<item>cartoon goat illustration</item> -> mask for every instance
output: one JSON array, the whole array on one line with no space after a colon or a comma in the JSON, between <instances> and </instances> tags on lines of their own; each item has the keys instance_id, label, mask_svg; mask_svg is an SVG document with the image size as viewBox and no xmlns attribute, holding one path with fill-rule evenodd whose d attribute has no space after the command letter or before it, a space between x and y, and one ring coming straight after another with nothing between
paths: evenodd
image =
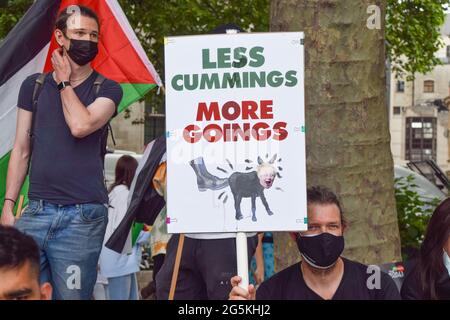
<instances>
[{"instance_id":1,"label":"cartoon goat illustration","mask_svg":"<svg viewBox=\"0 0 450 320\"><path fill-rule=\"evenodd\" d=\"M244 217L241 212L241 200L244 198L251 198L252 216L252 221L257 221L256 214L256 197L260 198L268 214L268 215L274 215L270 209L263 190L271 188L276 176L280 177L274 164L277 156L276 153L268 162L264 162L258 155L258 164L256 171L246 172L234 172L227 178L220 178L209 173L204 162L203 157L199 157L189 162L197 177L197 184L199 191L214 190L218 190L223 189L229 186L233 195L236 215L235 216L236 220L240 220ZM232 165L228 162L231 168L233 169ZM225 170L218 168L220 170L226 172Z\"/></svg>"}]
</instances>

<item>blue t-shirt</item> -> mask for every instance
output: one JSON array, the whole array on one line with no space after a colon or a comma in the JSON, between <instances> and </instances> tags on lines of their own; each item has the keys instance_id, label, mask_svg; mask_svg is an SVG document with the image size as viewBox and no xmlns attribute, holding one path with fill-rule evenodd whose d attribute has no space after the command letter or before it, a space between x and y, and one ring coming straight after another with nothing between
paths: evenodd
<instances>
[{"instance_id":1,"label":"blue t-shirt","mask_svg":"<svg viewBox=\"0 0 450 320\"><path fill-rule=\"evenodd\" d=\"M108 196L104 181L100 142L102 137L100 129L83 138L77 138L72 135L64 117L62 102L57 85L50 72L46 77L38 99L35 123L33 149L31 158L29 198L35 200L45 200L51 203L65 205L87 203L108 203ZM22 84L18 99L18 107L28 111L32 112L32 96L36 80L39 74L35 74L28 77ZM86 106L90 105L95 99L94 81L99 73L93 72L84 82L73 89L82 103ZM97 97L109 98L118 106L122 97L122 89L116 82L107 79L102 83Z\"/></svg>"}]
</instances>

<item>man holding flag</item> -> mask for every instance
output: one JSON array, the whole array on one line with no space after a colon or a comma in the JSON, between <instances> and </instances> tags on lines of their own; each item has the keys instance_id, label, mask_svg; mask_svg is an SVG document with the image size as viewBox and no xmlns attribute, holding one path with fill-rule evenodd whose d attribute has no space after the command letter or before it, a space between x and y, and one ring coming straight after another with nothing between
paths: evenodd
<instances>
[{"instance_id":1,"label":"man holding flag","mask_svg":"<svg viewBox=\"0 0 450 320\"><path fill-rule=\"evenodd\" d=\"M23 82L19 95L16 136L8 170L5 200L1 220L4 225L14 225L13 208L27 172L29 158L32 151L32 158L30 174L29 204L15 227L31 235L41 247L41 281L48 281L54 286L54 299L90 299L97 274L96 267L107 223L108 196L104 183L101 153L101 131L115 113L122 98L122 88L115 82L104 78L97 94L93 88L98 75L89 64L96 57L100 28L97 15L87 7L78 6L60 12L54 33L58 46L52 53L51 60L54 71L45 76L33 115L33 93L39 73L32 75ZM30 150L30 130L34 147ZM33 116L35 123L32 127Z\"/></svg>"}]
</instances>

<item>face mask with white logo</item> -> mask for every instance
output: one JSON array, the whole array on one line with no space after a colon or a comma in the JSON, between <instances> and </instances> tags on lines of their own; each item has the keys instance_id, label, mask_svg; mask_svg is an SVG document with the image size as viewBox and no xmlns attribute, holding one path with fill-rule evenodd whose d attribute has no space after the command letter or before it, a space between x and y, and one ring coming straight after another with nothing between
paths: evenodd
<instances>
[{"instance_id":1,"label":"face mask with white logo","mask_svg":"<svg viewBox=\"0 0 450 320\"><path fill-rule=\"evenodd\" d=\"M302 236L300 235L297 239L297 245L300 252L305 261L314 268L325 270L334 266L344 249L344 240L343 236L338 236L328 233L322 233L317 235Z\"/></svg>"}]
</instances>

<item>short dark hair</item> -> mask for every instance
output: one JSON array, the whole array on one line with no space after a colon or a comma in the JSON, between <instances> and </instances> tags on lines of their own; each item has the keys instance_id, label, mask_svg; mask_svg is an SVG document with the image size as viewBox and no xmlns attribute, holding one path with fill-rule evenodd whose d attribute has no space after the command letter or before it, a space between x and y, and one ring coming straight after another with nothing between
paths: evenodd
<instances>
[{"instance_id":1,"label":"short dark hair","mask_svg":"<svg viewBox=\"0 0 450 320\"><path fill-rule=\"evenodd\" d=\"M232 23L228 23L226 24L220 25L218 26L209 33L214 34L223 34L227 33L227 30L235 30L240 33L240 32L244 32L243 29L236 24Z\"/></svg>"},{"instance_id":2,"label":"short dark hair","mask_svg":"<svg viewBox=\"0 0 450 320\"><path fill-rule=\"evenodd\" d=\"M39 278L40 260L40 253L39 248L33 238L23 233L14 227L4 226L0 226L0 270L4 269L8 270L13 269L18 269L24 266L29 261L31 269L35 273L37 278Z\"/></svg>"},{"instance_id":3,"label":"short dark hair","mask_svg":"<svg viewBox=\"0 0 450 320\"><path fill-rule=\"evenodd\" d=\"M328 188L321 186L315 186L307 189L307 199L308 205L313 204L334 204L338 207L340 214L342 226L347 224L343 214L343 210L338 197L335 193Z\"/></svg>"},{"instance_id":4,"label":"short dark hair","mask_svg":"<svg viewBox=\"0 0 450 320\"><path fill-rule=\"evenodd\" d=\"M75 11L73 11L67 10L72 6L67 6L69 7L64 8L59 14L56 19L55 26L55 28L61 30L65 35L67 28L67 21L69 17L75 13ZM75 6L78 7L80 15L83 16L91 18L95 20L100 30L100 24L99 19L96 13L88 7L80 5Z\"/></svg>"}]
</instances>

